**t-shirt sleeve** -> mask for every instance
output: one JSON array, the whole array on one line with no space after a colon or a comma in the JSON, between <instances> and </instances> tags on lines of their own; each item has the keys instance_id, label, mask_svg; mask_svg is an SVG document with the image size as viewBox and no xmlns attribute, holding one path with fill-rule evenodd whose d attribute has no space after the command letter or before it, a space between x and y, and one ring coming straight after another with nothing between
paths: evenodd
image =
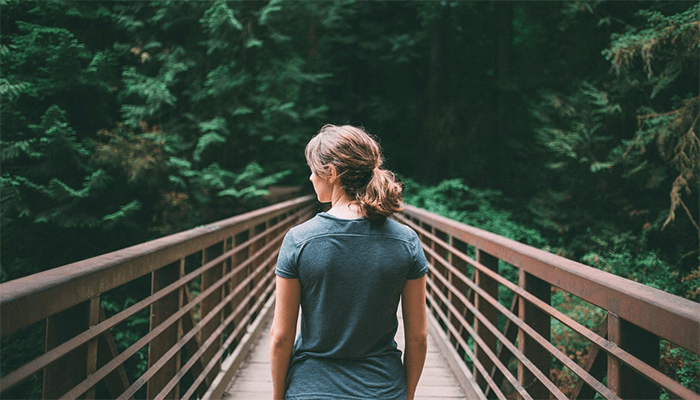
<instances>
[{"instance_id":1,"label":"t-shirt sleeve","mask_svg":"<svg viewBox=\"0 0 700 400\"><path fill-rule=\"evenodd\" d=\"M292 232L291 230L285 235L279 252L277 264L275 270L275 274L284 278L295 279L299 279L299 274L297 262L297 248L292 237Z\"/></svg>"},{"instance_id":2,"label":"t-shirt sleeve","mask_svg":"<svg viewBox=\"0 0 700 400\"><path fill-rule=\"evenodd\" d=\"M414 230L411 241L413 260L413 264L410 269L408 274L407 279L416 279L420 278L425 275L428 271L427 262L420 240L418 236Z\"/></svg>"}]
</instances>

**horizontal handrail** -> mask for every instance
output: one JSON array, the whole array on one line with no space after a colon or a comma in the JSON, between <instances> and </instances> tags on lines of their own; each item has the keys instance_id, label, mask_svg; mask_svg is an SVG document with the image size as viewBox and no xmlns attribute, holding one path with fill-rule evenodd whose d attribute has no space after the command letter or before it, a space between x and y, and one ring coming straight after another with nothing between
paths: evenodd
<instances>
[{"instance_id":1,"label":"horizontal handrail","mask_svg":"<svg viewBox=\"0 0 700 400\"><path fill-rule=\"evenodd\" d=\"M484 251L511 265L522 267L525 271L582 299L594 304L697 354L700 353L700 316L698 303L671 294L556 255L468 225L463 224L406 204L403 214L410 217L424 218L429 219L436 229ZM677 323L689 327L685 332L676 329Z\"/></svg>"},{"instance_id":2,"label":"horizontal handrail","mask_svg":"<svg viewBox=\"0 0 700 400\"><path fill-rule=\"evenodd\" d=\"M150 272L159 267L173 262L231 236L233 231L250 228L269 218L283 214L289 210L312 201L314 196L309 195L206 225L106 254L7 282L0 285L0 306L2 310L0 317L1 335L5 336L56 313L131 281Z\"/></svg>"},{"instance_id":3,"label":"horizontal handrail","mask_svg":"<svg viewBox=\"0 0 700 400\"><path fill-rule=\"evenodd\" d=\"M282 239L289 228L311 217L317 208L314 196L305 196L207 225L76 263L5 283L0 286L0 306L2 314L0 337L8 337L32 328L35 323L46 320L46 353L0 376L0 391L5 392L43 370L43 396L59 398L95 397L97 385L104 381L112 398L132 398L144 387L149 398L179 397L183 391L187 398L195 393L200 397L209 389L227 354L235 351L250 325L254 324L274 291L274 267ZM109 291L131 283L148 276L151 281L151 294L109 317L102 311L100 297ZM121 325L132 320L150 307L149 331L121 352L116 351L112 334ZM126 377L124 364L146 346L148 347L148 367L138 376ZM189 261L201 259L192 271L185 271ZM192 285L198 290L193 297L190 292Z\"/></svg>"},{"instance_id":4,"label":"horizontal handrail","mask_svg":"<svg viewBox=\"0 0 700 400\"><path fill-rule=\"evenodd\" d=\"M500 398L506 398L500 384L504 379L520 398L554 397L561 399L570 395L575 398L586 389L599 393L603 398L617 399L631 396L629 386L648 394L649 385L662 388L678 398L699 399L697 394L659 371L658 340L666 340L696 354L700 351L700 304L667 293L590 267L411 206L406 204L404 211L395 218L419 232L429 263L428 302L433 312L441 321L453 345L474 368L474 374L483 390ZM608 334L602 337L550 304L550 293L554 290L564 291L607 313ZM590 345L590 356L585 365L580 365L551 342L551 323L555 320L577 333ZM563 393L550 378L551 357L574 373L579 381L572 393ZM498 274L501 261L515 268L519 275L517 284ZM643 335L651 351L641 351L629 343L635 334ZM512 299L510 310L499 301L500 292L509 292ZM597 351L608 355L607 368L596 362ZM516 361L518 372L507 370L511 359ZM476 259L467 255L467 247L473 248ZM602 384L607 375L608 385Z\"/></svg>"}]
</instances>

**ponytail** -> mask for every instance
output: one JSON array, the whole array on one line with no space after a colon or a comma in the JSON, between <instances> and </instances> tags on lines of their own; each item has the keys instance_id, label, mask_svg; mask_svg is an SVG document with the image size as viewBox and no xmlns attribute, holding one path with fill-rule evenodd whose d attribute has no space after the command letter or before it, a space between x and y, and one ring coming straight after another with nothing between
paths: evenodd
<instances>
[{"instance_id":1,"label":"ponytail","mask_svg":"<svg viewBox=\"0 0 700 400\"><path fill-rule=\"evenodd\" d=\"M356 195L356 199L361 211L365 214L368 219L373 221L385 219L393 214L402 210L401 201L402 186L397 182L394 174L387 170L379 168L375 168L371 179L363 192Z\"/></svg>"}]
</instances>

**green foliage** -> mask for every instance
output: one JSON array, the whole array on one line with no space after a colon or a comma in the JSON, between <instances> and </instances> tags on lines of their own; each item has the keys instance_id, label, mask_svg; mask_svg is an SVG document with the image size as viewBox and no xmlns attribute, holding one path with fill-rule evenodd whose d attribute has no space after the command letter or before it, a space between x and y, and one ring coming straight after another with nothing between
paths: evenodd
<instances>
[{"instance_id":1,"label":"green foliage","mask_svg":"<svg viewBox=\"0 0 700 400\"><path fill-rule=\"evenodd\" d=\"M698 285L700 281L690 282L686 285L682 284L679 275L678 267L670 264L655 251L651 250L638 250L646 248L644 244L644 238L639 239L634 237L629 231L619 235L591 236L588 248L589 252L582 257L581 261L591 266L658 289L681 296L687 293L691 286Z\"/></svg>"},{"instance_id":2,"label":"green foliage","mask_svg":"<svg viewBox=\"0 0 700 400\"><path fill-rule=\"evenodd\" d=\"M318 84L329 75L307 71L307 60L299 56L299 40L282 39L289 26L288 19L307 11L306 5L288 3L183 2L179 1L106 3L46 1L38 2L9 1L3 10L2 36L3 77L0 83L3 119L2 166L3 281L105 252L260 206L267 187L287 178L292 170L287 153L292 148L300 154L307 131L302 122L323 117L324 105L300 99L303 84ZM43 256L27 250L34 243L43 243Z\"/></svg>"},{"instance_id":3,"label":"green foliage","mask_svg":"<svg viewBox=\"0 0 700 400\"><path fill-rule=\"evenodd\" d=\"M700 44L697 21L700 16L700 7L695 4L651 4L649 9L625 13L602 2L593 2L569 15L590 12L598 18L599 26L620 27L613 30L602 53L611 65L613 74L596 75L573 85L563 93L548 90L532 108L533 114L541 123L536 140L546 151L543 155L554 172L541 193L528 204L540 226L559 235L557 244L567 255L626 277L697 300L696 276L700 230L697 211L698 195L700 161L698 75L697 49ZM676 218L679 210L685 218Z\"/></svg>"},{"instance_id":4,"label":"green foliage","mask_svg":"<svg viewBox=\"0 0 700 400\"><path fill-rule=\"evenodd\" d=\"M3 144L3 161L10 172L2 173L2 184L5 195L2 210L2 216L16 215L21 219L27 218L36 223L53 223L67 228L87 226L94 227L99 222L81 211L85 205L84 200L93 192L101 189L106 185L104 171L97 170L83 177L82 182L76 179L75 172L89 172L86 165L88 153L87 149L76 140L76 134L67 121L65 111L53 104L43 116L40 123L27 126L34 134L35 138ZM22 170L22 174L12 173L16 164L29 159L31 167ZM81 184L80 188L74 187Z\"/></svg>"},{"instance_id":5,"label":"green foliage","mask_svg":"<svg viewBox=\"0 0 700 400\"><path fill-rule=\"evenodd\" d=\"M538 231L523 224L513 214L513 205L508 199L504 198L501 192L495 190L471 188L458 179L446 180L434 187L424 186L411 179L405 179L404 184L403 200L407 203L469 225L539 248L545 247L548 243Z\"/></svg>"},{"instance_id":6,"label":"green foliage","mask_svg":"<svg viewBox=\"0 0 700 400\"><path fill-rule=\"evenodd\" d=\"M643 63L645 72L650 79L654 74L652 62L661 64L667 75L678 74L679 63L685 58L697 57L695 50L698 45L698 21L700 17L700 6L696 4L683 11L676 14L668 15L656 10L640 10L638 14L647 21L642 29L631 27L623 34L615 33L611 36L611 44L609 48L604 50L603 54L612 64L618 74L622 71L632 67L633 60L640 56ZM670 74L668 68L676 71ZM658 88L653 90L658 93Z\"/></svg>"},{"instance_id":7,"label":"green foliage","mask_svg":"<svg viewBox=\"0 0 700 400\"><path fill-rule=\"evenodd\" d=\"M700 392L700 380L697 378L700 377L700 357L682 348L680 348L667 341L661 341L661 353L660 370L680 383L684 386L696 392ZM667 399L673 398L668 393L662 391L661 399Z\"/></svg>"},{"instance_id":8,"label":"green foliage","mask_svg":"<svg viewBox=\"0 0 700 400\"><path fill-rule=\"evenodd\" d=\"M177 98L168 90L168 83L161 74L155 77L145 76L139 73L134 66L123 70L123 80L125 88L121 95L126 99L133 95L142 100L141 104L130 104L125 102L121 107L121 113L124 120L128 125L136 127L142 121L146 120L153 115L157 113L166 105L173 106Z\"/></svg>"},{"instance_id":9,"label":"green foliage","mask_svg":"<svg viewBox=\"0 0 700 400\"><path fill-rule=\"evenodd\" d=\"M233 2L229 1L85 2L0 0L2 76L0 80L1 148L2 281L111 251L261 206L270 184L304 184L308 171L302 156L305 143L323 122L364 124L381 139L389 167L419 180L406 179L406 201L472 225L695 299L700 299L700 270L697 263L698 111L698 5L684 2L359 2L354 0ZM119 328L124 346L145 323L143 319L136 326ZM502 272L513 281L516 271L503 265ZM688 358L669 356L671 365ZM125 298L113 298L114 305L124 306Z\"/></svg>"},{"instance_id":10,"label":"green foliage","mask_svg":"<svg viewBox=\"0 0 700 400\"><path fill-rule=\"evenodd\" d=\"M610 47L602 53L610 60L618 74L633 73L632 61L638 57L642 59L647 79L646 85L651 87L650 99L654 99L664 92L675 92L674 84L682 82L686 69L691 68L697 73L697 50L700 46L700 5L696 4L685 11L667 16L660 12L651 10L643 10L638 13L647 21L644 29L631 29L623 34L613 35ZM696 90L689 89L687 94L680 92L678 98L656 104L642 105L638 117L638 130L633 139L624 143L623 161L633 152L637 159L643 158L647 148L655 142L663 159L677 170L678 174L672 185L670 209L663 228L675 219L675 211L680 205L684 208L686 216L691 220L699 236L700 230L697 219L682 200L682 192L689 194L700 185L700 177L697 172L700 167L700 145L698 119L700 112L700 98Z\"/></svg>"},{"instance_id":11,"label":"green foliage","mask_svg":"<svg viewBox=\"0 0 700 400\"><path fill-rule=\"evenodd\" d=\"M562 170L571 163L586 165L593 173L611 168L614 164L607 161L610 143L614 141L614 136L609 130L615 126L613 118L621 112L620 105L612 102L609 94L598 89L588 82L584 82L573 95L562 97L552 93L546 93L542 95L542 101L533 111L544 126L537 130L537 139L550 151L554 154L554 160L547 166L556 170Z\"/></svg>"}]
</instances>

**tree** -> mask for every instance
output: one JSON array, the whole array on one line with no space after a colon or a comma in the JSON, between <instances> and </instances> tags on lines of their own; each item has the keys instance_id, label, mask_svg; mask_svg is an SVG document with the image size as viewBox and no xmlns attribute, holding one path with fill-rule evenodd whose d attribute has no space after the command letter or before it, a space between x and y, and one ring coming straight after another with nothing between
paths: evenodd
<instances>
[{"instance_id":1,"label":"tree","mask_svg":"<svg viewBox=\"0 0 700 400\"><path fill-rule=\"evenodd\" d=\"M600 260L600 253L628 252L630 259L614 268L618 273L644 281L644 277L629 264L640 264L642 259L655 260L649 269L678 271L671 291L697 299L697 284L700 273L696 262L699 236L697 207L688 207L686 203L698 204L698 174L699 162L698 129L698 62L697 58L699 6L685 3L653 3L650 9L631 12L625 7L597 2L582 8L597 16L602 25L610 23L617 26L601 53L611 65L611 73L603 76L592 75L581 81L568 93L544 92L534 111L542 124L538 134L551 168L550 189L532 202L531 209L539 215L543 225L557 230L578 243L575 253L589 260ZM684 211L684 220L676 218L678 207ZM585 233L592 239L583 239Z\"/></svg>"},{"instance_id":2,"label":"tree","mask_svg":"<svg viewBox=\"0 0 700 400\"><path fill-rule=\"evenodd\" d=\"M112 2L3 1L1 52L5 69L0 87L3 98L2 177L3 281L109 251L260 206L266 188L304 166L298 159L309 131L309 121L318 121L326 109L308 87L322 84L328 74L306 71L308 44L303 34L309 23L289 23L308 12L321 19L334 9L335 3L311 5L301 3L209 1ZM40 242L45 252L30 251Z\"/></svg>"}]
</instances>

